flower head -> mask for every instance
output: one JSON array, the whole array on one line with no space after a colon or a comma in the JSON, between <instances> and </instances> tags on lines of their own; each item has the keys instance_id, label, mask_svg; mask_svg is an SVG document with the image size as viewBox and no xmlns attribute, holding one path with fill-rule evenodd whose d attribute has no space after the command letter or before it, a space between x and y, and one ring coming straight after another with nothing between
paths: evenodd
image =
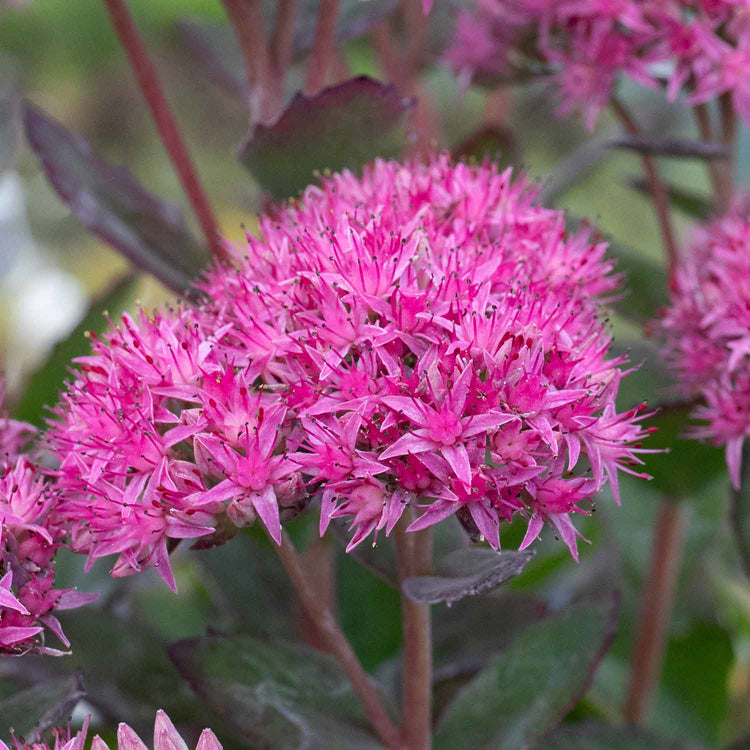
<instances>
[{"instance_id":1,"label":"flower head","mask_svg":"<svg viewBox=\"0 0 750 750\"><path fill-rule=\"evenodd\" d=\"M667 96L672 101L684 90L689 106L706 101L729 91L736 111L746 122L750 121L750 88L747 81L750 68L750 17L745 3L725 0L708 3L682 0L477 0L471 10L463 10L457 18L454 38L444 57L463 80L523 74L550 79L560 96L559 114L581 111L587 129L592 130L600 111L609 103L618 79L624 75L652 89L665 82Z\"/></svg>"},{"instance_id":2,"label":"flower head","mask_svg":"<svg viewBox=\"0 0 750 750\"><path fill-rule=\"evenodd\" d=\"M360 179L345 171L260 220L262 237L249 239L246 252L237 251L236 265L216 267L202 284L208 301L195 308L124 320L79 360L80 372L65 395L49 438L60 459L58 513L72 525L73 547L94 559L117 553L113 575L128 575L153 564L173 588L168 551L173 539L206 537L197 546L226 539L226 525L243 526L259 519L278 543L283 518L320 495L322 534L333 518L351 518L351 548L381 529L388 535L410 503L423 512L412 528L421 528L457 513L471 521L492 546L499 547L499 522L524 514L538 534L539 522L567 529L569 514L584 512L582 503L610 479L616 492L617 472L635 462L643 432L636 411L618 414L614 406L623 360L606 358L610 338L599 316L600 306L617 291L604 243L593 242L587 229L567 235L562 213L537 207L533 188L492 166L471 167L438 155L426 163L375 162ZM576 555L574 533L562 535ZM586 461L594 473L582 480Z\"/></svg>"},{"instance_id":3,"label":"flower head","mask_svg":"<svg viewBox=\"0 0 750 750\"><path fill-rule=\"evenodd\" d=\"M54 556L66 533L54 513L56 496L42 471L21 453L36 432L30 425L3 418L0 422L0 443L5 449L0 458L0 653L24 653L31 650L47 653L60 653L44 645L45 628L54 634L66 647L70 645L53 611L73 608L89 602L97 596L54 588Z\"/></svg>"},{"instance_id":4,"label":"flower head","mask_svg":"<svg viewBox=\"0 0 750 750\"><path fill-rule=\"evenodd\" d=\"M736 197L729 211L697 232L692 246L677 269L670 307L664 311L659 326L667 340L667 354L678 374L684 393L689 397L701 396L704 402L694 411L694 417L707 423L693 429L692 434L725 446L730 476L735 487L739 487L741 450L745 438L750 436L750 196L741 195Z\"/></svg>"},{"instance_id":5,"label":"flower head","mask_svg":"<svg viewBox=\"0 0 750 750\"><path fill-rule=\"evenodd\" d=\"M491 545L499 546L499 524L517 514L558 527L609 479L616 485L617 470L634 463L643 432L638 412L617 413L614 406L623 360L606 358L609 336L599 318L600 304L611 298L617 286L602 243L592 242L586 230L568 236L561 213L536 206L534 189L491 166L470 167L439 156L426 163L375 162L360 179L344 171L261 221L262 238L250 238L246 256L238 252L238 268L218 268L203 286L215 306L203 312L227 325L227 333L216 348L256 374L287 406L270 454L297 467L311 491L322 495L321 532L332 518L350 517L353 533L350 548L381 529L389 533L409 503L423 512L412 528L422 528L455 513L467 514ZM565 472L583 472L584 457L593 469L592 479L561 479ZM575 555L575 535L563 535Z\"/></svg>"}]
</instances>

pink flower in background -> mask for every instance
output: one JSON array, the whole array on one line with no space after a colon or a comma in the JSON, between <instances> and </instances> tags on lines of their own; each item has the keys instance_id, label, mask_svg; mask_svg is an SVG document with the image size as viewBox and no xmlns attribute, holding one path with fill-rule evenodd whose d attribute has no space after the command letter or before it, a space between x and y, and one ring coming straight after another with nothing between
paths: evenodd
<instances>
[{"instance_id":1,"label":"pink flower in background","mask_svg":"<svg viewBox=\"0 0 750 750\"><path fill-rule=\"evenodd\" d=\"M665 81L667 97L672 100L685 91L687 104L692 105L712 99L724 92L730 92L735 110L746 122L750 122L750 87L748 83L750 64L750 27L746 3L724 0L708 3L684 0L477 0L472 8L457 15L453 41L443 57L462 79L527 78L535 77L552 81L557 90L560 102L558 110L562 116L574 110L582 113L587 130L592 130L600 111L607 106L620 77L624 75L652 89Z\"/></svg>"},{"instance_id":2,"label":"pink flower in background","mask_svg":"<svg viewBox=\"0 0 750 750\"><path fill-rule=\"evenodd\" d=\"M53 749L45 742L29 745L14 737L12 749L0 739L0 750L86 750L89 719L87 718L81 731L72 737L70 730L59 729L53 730L55 741ZM188 750L188 746L164 711L159 710L156 715L154 725L153 750ZM117 733L117 744L112 746L112 750L150 750L147 746L128 724L120 723ZM222 750L222 745L211 729L204 729L196 743L195 750ZM110 750L110 746L97 735L88 746L90 750Z\"/></svg>"},{"instance_id":3,"label":"pink flower in background","mask_svg":"<svg viewBox=\"0 0 750 750\"><path fill-rule=\"evenodd\" d=\"M0 653L22 653L30 651L53 654L60 653L56 649L47 647L44 640L45 628L54 634L67 648L70 644L53 612L80 606L93 600L97 596L54 588L54 555L66 535L54 512L56 494L50 487L44 474L22 452L36 433L33 427L4 417L0 421L0 443L5 449L0 458Z\"/></svg>"},{"instance_id":4,"label":"pink flower in background","mask_svg":"<svg viewBox=\"0 0 750 750\"><path fill-rule=\"evenodd\" d=\"M728 213L697 231L692 245L677 270L670 306L663 314L660 327L667 341L667 355L676 369L685 395L689 397L701 396L705 402L695 410L694 416L707 423L694 429L693 435L725 446L730 475L735 487L739 487L742 444L750 434L750 196L741 195L736 197Z\"/></svg>"}]
</instances>

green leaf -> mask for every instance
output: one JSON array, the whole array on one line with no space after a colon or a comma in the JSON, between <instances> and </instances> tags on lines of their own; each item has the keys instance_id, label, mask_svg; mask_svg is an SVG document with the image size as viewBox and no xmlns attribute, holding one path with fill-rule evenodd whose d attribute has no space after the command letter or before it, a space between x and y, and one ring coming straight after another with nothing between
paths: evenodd
<instances>
[{"instance_id":1,"label":"green leaf","mask_svg":"<svg viewBox=\"0 0 750 750\"><path fill-rule=\"evenodd\" d=\"M346 554L390 586L398 588L398 575L395 548L393 539L382 535L374 545L365 541ZM340 546L346 547L351 538L351 533L348 529L349 521L342 519L334 519L329 527L333 536Z\"/></svg>"},{"instance_id":2,"label":"green leaf","mask_svg":"<svg viewBox=\"0 0 750 750\"><path fill-rule=\"evenodd\" d=\"M442 607L432 610L435 670L455 671L457 665L470 666L477 671L486 662L487 656L507 647L513 635L520 630L549 616L549 611L544 601L525 594L505 591L474 600L463 600L450 607ZM471 638L466 638L466 633L471 633ZM487 627L487 623L492 623L492 627Z\"/></svg>"},{"instance_id":3,"label":"green leaf","mask_svg":"<svg viewBox=\"0 0 750 750\"><path fill-rule=\"evenodd\" d=\"M76 217L90 230L126 257L136 266L152 274L170 288L180 293L188 291L193 281L210 261L210 252L196 241L185 225L183 217L177 207L158 198L144 189L126 169L113 166L101 158L84 139L72 133L28 102L24 110L24 121L27 138L51 184Z\"/></svg>"},{"instance_id":4,"label":"green leaf","mask_svg":"<svg viewBox=\"0 0 750 750\"><path fill-rule=\"evenodd\" d=\"M400 154L407 143L406 128L407 115L413 103L400 97L394 85L383 84L364 75L325 89L311 98L299 93L273 125L257 125L240 149L239 157L261 186L276 200L294 196L312 182L315 173L326 170L338 171L346 168L356 171L377 157L392 157Z\"/></svg>"},{"instance_id":5,"label":"green leaf","mask_svg":"<svg viewBox=\"0 0 750 750\"><path fill-rule=\"evenodd\" d=\"M440 576L421 576L406 579L402 585L403 592L415 602L432 604L445 602L449 605L465 597L478 595L490 591L506 581L518 575L534 555L533 551L507 551L500 553L484 548L465 548L453 552L440 561Z\"/></svg>"},{"instance_id":6,"label":"green leaf","mask_svg":"<svg viewBox=\"0 0 750 750\"><path fill-rule=\"evenodd\" d=\"M544 738L537 750L656 750L700 750L703 746L699 743L670 740L646 730L630 727L616 727L590 722L562 727Z\"/></svg>"},{"instance_id":7,"label":"green leaf","mask_svg":"<svg viewBox=\"0 0 750 750\"><path fill-rule=\"evenodd\" d=\"M14 410L14 416L18 419L32 423L40 427L44 426L45 407L53 405L57 402L59 392L69 371L73 358L86 354L91 347L84 334L91 330L100 332L108 326L104 313L109 312L114 319L134 300L137 283L137 277L133 274L129 274L116 281L113 286L92 303L85 317L67 338L55 345L51 354L43 365L27 378L25 390Z\"/></svg>"},{"instance_id":8,"label":"green leaf","mask_svg":"<svg viewBox=\"0 0 750 750\"><path fill-rule=\"evenodd\" d=\"M690 417L696 403L685 401L675 401L675 385L659 347L648 341L630 341L624 340L613 347L613 355L627 351L630 363L638 368L622 380L617 397L618 410L625 411L646 400L649 411L656 410L644 423L645 426L657 428L658 432L644 442L644 448L663 452L642 455L644 470L653 477L651 488L672 497L695 497L707 486L727 470L722 448L686 436L697 423Z\"/></svg>"},{"instance_id":9,"label":"green leaf","mask_svg":"<svg viewBox=\"0 0 750 750\"><path fill-rule=\"evenodd\" d=\"M718 741L720 732L729 707L728 679L735 659L729 633L718 624L706 620L694 622L687 632L677 637L670 638L665 656L662 674L662 691L682 705L696 728L684 735L714 744ZM660 705L657 701L655 713L660 713ZM698 729L698 723L704 730Z\"/></svg>"},{"instance_id":10,"label":"green leaf","mask_svg":"<svg viewBox=\"0 0 750 750\"><path fill-rule=\"evenodd\" d=\"M470 682L485 665L489 656L498 653L508 646L516 634L529 625L549 615L548 608L543 601L527 595L502 590L502 593L488 595L479 599L465 599L449 607L439 607L432 610L434 677L434 695L435 713L439 716L452 701L457 692Z\"/></svg>"},{"instance_id":11,"label":"green leaf","mask_svg":"<svg viewBox=\"0 0 750 750\"><path fill-rule=\"evenodd\" d=\"M609 241L608 255L616 259L615 272L625 273L624 287L625 295L613 305L615 310L627 318L640 322L648 321L656 317L660 309L668 304L667 292L668 288L667 274L663 265L625 245Z\"/></svg>"},{"instance_id":12,"label":"green leaf","mask_svg":"<svg viewBox=\"0 0 750 750\"><path fill-rule=\"evenodd\" d=\"M199 696L230 725L238 737L258 749L288 750L306 748L373 750L382 747L368 731L366 718L346 676L332 657L301 644L273 643L246 636L234 638L213 636L180 641L168 648L171 658Z\"/></svg>"},{"instance_id":13,"label":"green leaf","mask_svg":"<svg viewBox=\"0 0 750 750\"><path fill-rule=\"evenodd\" d=\"M645 457L646 464L644 468L653 477L652 484L654 488L660 490L667 496L677 498L694 497L718 476L726 472L726 466L723 449L699 440L686 437L690 427L696 424L691 418L692 404L681 404L674 406L666 406L659 412L649 419L647 424L658 428L659 432L649 438L647 448L652 449L664 449L669 452L651 454Z\"/></svg>"},{"instance_id":14,"label":"green leaf","mask_svg":"<svg viewBox=\"0 0 750 750\"><path fill-rule=\"evenodd\" d=\"M595 669L614 637L614 609L612 599L573 605L559 616L532 624L514 638L506 650L490 659L481 673L460 692L440 723L434 742L435 750L453 750L462 746L478 750L510 750L528 746L552 727L578 700L584 692Z\"/></svg>"},{"instance_id":15,"label":"green leaf","mask_svg":"<svg viewBox=\"0 0 750 750\"><path fill-rule=\"evenodd\" d=\"M63 678L47 679L0 702L0 731L5 737L11 728L18 737L23 737L28 742L38 741L42 733L51 727L66 720L76 705L86 694L80 674L76 674Z\"/></svg>"},{"instance_id":16,"label":"green leaf","mask_svg":"<svg viewBox=\"0 0 750 750\"><path fill-rule=\"evenodd\" d=\"M730 501L730 509L732 525L736 542L746 574L750 578L750 441L746 440L742 451L741 482L739 490L732 489Z\"/></svg>"},{"instance_id":17,"label":"green leaf","mask_svg":"<svg viewBox=\"0 0 750 750\"><path fill-rule=\"evenodd\" d=\"M336 578L338 586L338 601L341 626L365 669L373 669L398 652L401 645L402 630L401 613L401 598L396 584L392 585L373 573L350 553L337 549L337 561ZM366 541L354 550L370 546ZM384 538L378 541L378 548L386 542Z\"/></svg>"}]
</instances>

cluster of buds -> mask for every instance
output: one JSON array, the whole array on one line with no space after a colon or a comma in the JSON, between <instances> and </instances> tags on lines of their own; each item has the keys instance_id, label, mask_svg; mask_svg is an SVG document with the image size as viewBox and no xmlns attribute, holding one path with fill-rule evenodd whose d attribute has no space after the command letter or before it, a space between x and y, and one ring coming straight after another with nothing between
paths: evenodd
<instances>
[{"instance_id":1,"label":"cluster of buds","mask_svg":"<svg viewBox=\"0 0 750 750\"><path fill-rule=\"evenodd\" d=\"M423 528L455 514L473 535L499 548L499 524L520 514L528 520L527 547L549 522L577 557L576 532L570 516L589 512L588 500L609 480L616 498L618 470L634 473L644 435L642 406L620 414L614 408L624 360L606 358L611 339L600 309L618 287L602 242L593 241L587 229L568 236L563 213L538 207L534 188L491 165L467 166L438 155L428 163L375 162L360 179L344 171L307 190L301 199L260 218L261 239L249 237L247 248L235 251L237 265L216 267L202 283L206 301L194 307L122 319L79 360L80 372L65 394L49 439L60 459L58 512L72 527L72 547L94 559L117 552L113 575L127 575L153 564L171 587L170 540L199 537L199 546L224 541L234 528L260 519L275 542L280 541L283 516L319 496L321 533L336 516L352 518L351 548L380 528L389 533L409 505L422 513L409 529Z\"/></svg>"},{"instance_id":2,"label":"cluster of buds","mask_svg":"<svg viewBox=\"0 0 750 750\"><path fill-rule=\"evenodd\" d=\"M22 654L32 650L47 653L60 653L55 649L45 646L43 636L45 625L67 648L69 644L53 611L73 608L87 603L96 597L71 590L55 589L54 555L66 537L63 525L54 512L57 496L40 470L26 453L35 435L35 427L3 416L0 420L0 653ZM3 396L0 383L0 405Z\"/></svg>"},{"instance_id":3,"label":"cluster of buds","mask_svg":"<svg viewBox=\"0 0 750 750\"><path fill-rule=\"evenodd\" d=\"M592 130L599 112L608 104L621 74L651 88L665 87L670 101L685 91L687 104L693 106L730 91L735 111L750 123L750 15L746 3L733 0L620 0L574 0L566 3L547 0L477 0L473 9L462 12L457 19L454 39L446 54L447 62L467 80L473 78L495 80L520 74L552 79L559 92L561 115L574 109L581 110L587 128Z\"/></svg>"}]
</instances>

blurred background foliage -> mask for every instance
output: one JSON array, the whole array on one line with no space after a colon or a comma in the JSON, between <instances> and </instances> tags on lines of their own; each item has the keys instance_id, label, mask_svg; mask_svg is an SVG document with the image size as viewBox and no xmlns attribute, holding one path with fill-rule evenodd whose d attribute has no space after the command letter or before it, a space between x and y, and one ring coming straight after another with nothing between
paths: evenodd
<instances>
[{"instance_id":1,"label":"blurred background foliage","mask_svg":"<svg viewBox=\"0 0 750 750\"><path fill-rule=\"evenodd\" d=\"M653 524L661 498L679 493L687 508L686 542L660 689L651 725L670 738L689 738L717 748L750 730L750 585L741 574L727 519L728 484L721 453L678 440L672 454L647 461L654 482L623 479L621 508L605 492L580 529L593 544L585 545L579 566L548 532L530 565L501 595L434 608L438 673L456 651L457 625L478 656L502 647L508 635L546 610L559 608L584 593L620 589L618 635L590 689L568 720L596 717L617 721L625 692L644 575L651 556ZM53 191L7 115L26 96L90 142L111 162L126 165L146 187L191 215L99 0L37 0L27 7L0 14L0 86L2 90L3 140L0 179L0 361L17 404L29 382L48 395L59 387L65 351L44 382L29 380L56 344L73 332L93 300L122 276L128 265L118 254L86 232ZM73 645L73 655L58 659L30 657L0 662L0 697L46 677L82 670L89 695L76 714L92 710L97 731L111 736L117 720L126 720L146 736L155 708L164 707L179 725L222 727L179 677L164 649L173 640L213 632L293 636L301 621L281 571L263 536L250 530L223 547L197 553L178 550L174 562L180 597L173 596L151 571L133 579L111 580L103 561L84 577L81 560L63 550L58 567L60 584L103 593L98 604L64 614L63 625ZM602 233L631 248L631 278L639 287L632 300L661 301L663 277L642 263L660 264L659 235L649 200L631 184L641 175L638 155L603 149L586 163L592 144L618 131L604 116L595 135L587 136L576 121L555 119L547 90L529 86L508 93L508 127L514 143L487 141L545 184L580 170L578 177L556 197L555 204L593 222ZM151 50L226 237L239 243L261 205L261 192L233 155L247 128L245 102L214 85L189 43L182 20L224 23L218 0L132 1L130 5ZM339 611L343 626L366 667L389 679L400 644L400 618L397 592L340 551L336 558ZM454 78L436 62L422 76L441 116L443 145L476 153L486 94L474 89L460 93ZM643 367L624 381L620 406L668 401L675 396L662 364L643 341L637 324L613 314L617 350L632 349L632 360ZM641 88L625 86L621 93L649 131L695 137L690 120ZM702 163L663 159L667 181L699 194L709 189ZM157 306L171 294L152 279L142 277L124 289L114 307ZM370 46L363 40L348 43L344 51L352 72L379 75ZM654 447L671 443L681 425L665 412ZM750 177L750 139L742 133L738 171L740 182ZM294 534L314 547L309 517L296 520ZM503 531L505 548L517 547L523 531L514 525ZM678 233L689 235L689 215L676 211ZM462 679L453 677L439 689L450 695ZM371 554L388 554L385 539Z\"/></svg>"}]
</instances>

